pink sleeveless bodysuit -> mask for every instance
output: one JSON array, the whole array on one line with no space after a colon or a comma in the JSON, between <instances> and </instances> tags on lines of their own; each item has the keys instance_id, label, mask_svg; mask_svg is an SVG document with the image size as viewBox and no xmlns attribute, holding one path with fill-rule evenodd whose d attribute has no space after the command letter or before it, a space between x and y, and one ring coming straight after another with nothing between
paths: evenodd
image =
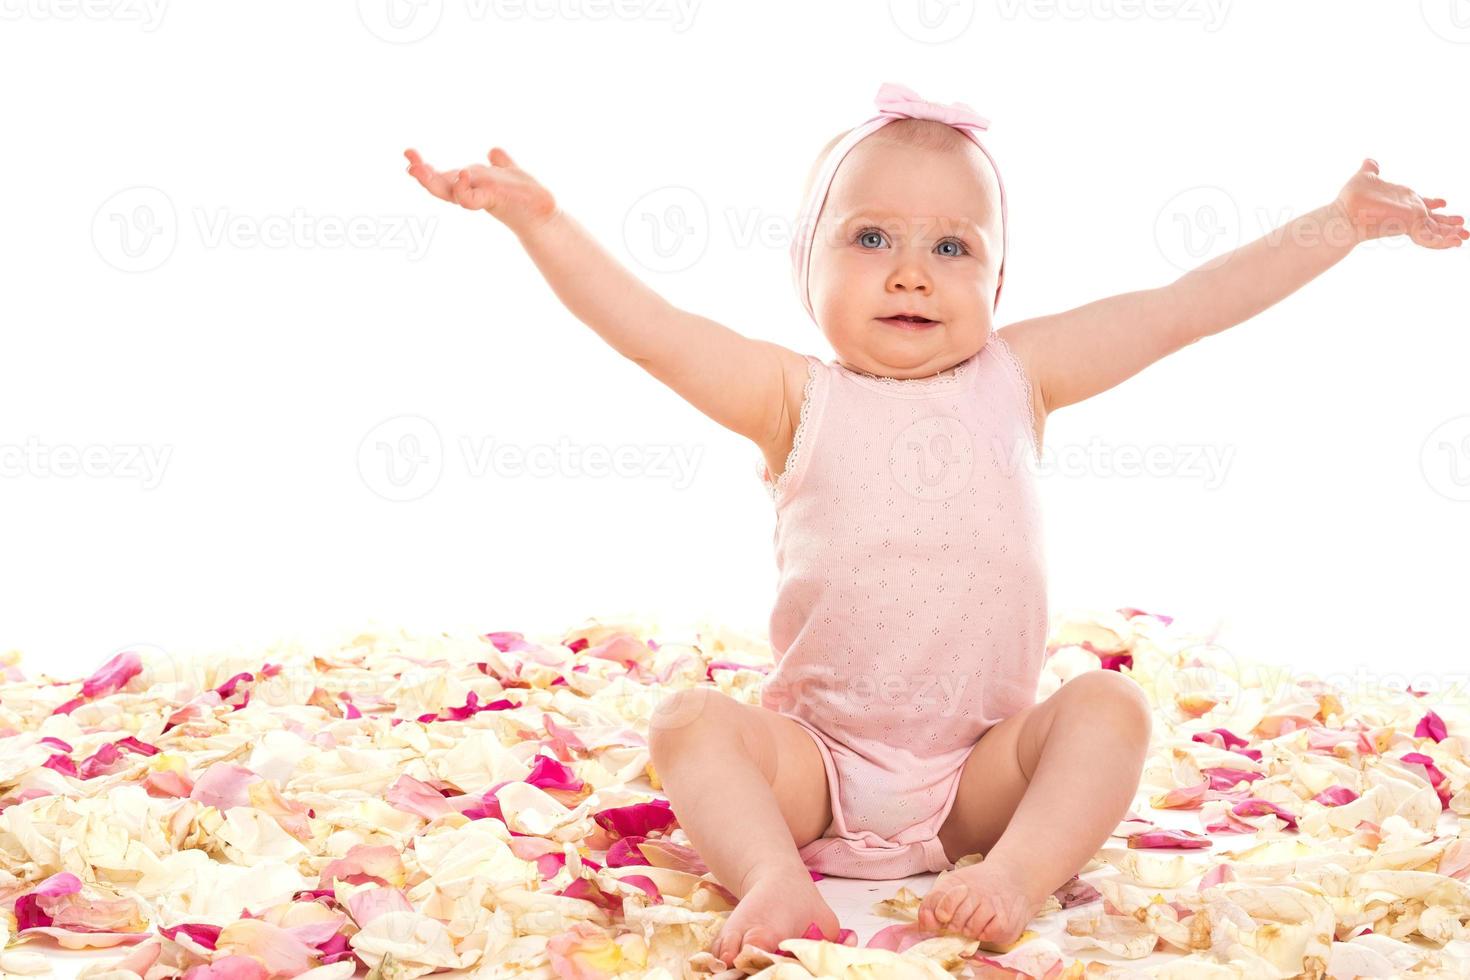
<instances>
[{"instance_id":1,"label":"pink sleeveless bodysuit","mask_svg":"<svg viewBox=\"0 0 1470 980\"><path fill-rule=\"evenodd\" d=\"M975 356L931 378L904 380L877 377L807 355L809 370L798 426L785 470L773 484L763 464L759 472L776 508L777 595L769 625L776 663L761 688L761 705L793 719L811 734L823 759L834 818L822 837L799 849L809 869L846 878L889 879L953 868L936 836L953 804L967 754L990 727L1035 702L1046 642L1047 608L1039 504L1032 462L1038 457L1029 384L1009 345L994 332Z\"/></svg>"}]
</instances>

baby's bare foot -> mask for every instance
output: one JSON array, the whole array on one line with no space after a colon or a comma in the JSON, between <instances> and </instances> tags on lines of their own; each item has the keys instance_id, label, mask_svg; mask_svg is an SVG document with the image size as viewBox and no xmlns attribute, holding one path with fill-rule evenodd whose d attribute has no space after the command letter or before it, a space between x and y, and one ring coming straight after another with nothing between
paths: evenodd
<instances>
[{"instance_id":1,"label":"baby's bare foot","mask_svg":"<svg viewBox=\"0 0 1470 980\"><path fill-rule=\"evenodd\" d=\"M943 874L920 903L918 925L936 931L955 933L999 945L1007 945L1019 938L1035 915L1045 903L1048 894L1039 894L1022 871L985 861Z\"/></svg>"},{"instance_id":2,"label":"baby's bare foot","mask_svg":"<svg viewBox=\"0 0 1470 980\"><path fill-rule=\"evenodd\" d=\"M837 942L840 926L837 917L823 899L807 871L801 868L793 872L773 872L753 878L753 882L729 916L709 952L731 965L744 945L748 943L772 953L778 953L778 943L786 939L801 937L812 923L816 923L824 938Z\"/></svg>"}]
</instances>

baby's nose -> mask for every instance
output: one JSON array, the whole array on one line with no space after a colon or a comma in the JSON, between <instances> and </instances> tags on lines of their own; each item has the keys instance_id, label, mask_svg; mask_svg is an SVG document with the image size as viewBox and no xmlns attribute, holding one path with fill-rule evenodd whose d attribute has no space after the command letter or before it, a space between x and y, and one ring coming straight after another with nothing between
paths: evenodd
<instances>
[{"instance_id":1,"label":"baby's nose","mask_svg":"<svg viewBox=\"0 0 1470 980\"><path fill-rule=\"evenodd\" d=\"M890 278L890 287L897 290L906 291L912 291L926 293L930 292L931 287L927 278L916 275L908 275L896 274Z\"/></svg>"}]
</instances>

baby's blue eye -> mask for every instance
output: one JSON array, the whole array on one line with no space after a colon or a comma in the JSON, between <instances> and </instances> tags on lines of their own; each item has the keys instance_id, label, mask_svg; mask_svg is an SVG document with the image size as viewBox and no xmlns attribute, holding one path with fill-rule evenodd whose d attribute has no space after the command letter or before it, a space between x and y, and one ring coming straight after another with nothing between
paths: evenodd
<instances>
[{"instance_id":1,"label":"baby's blue eye","mask_svg":"<svg viewBox=\"0 0 1470 980\"><path fill-rule=\"evenodd\" d=\"M856 241L865 247L880 248L884 239L883 233L879 229L867 228L859 231ZM968 249L960 239L950 238L940 242L935 248L943 248L948 245L952 245L955 250L940 253L947 257L958 257L969 253Z\"/></svg>"}]
</instances>

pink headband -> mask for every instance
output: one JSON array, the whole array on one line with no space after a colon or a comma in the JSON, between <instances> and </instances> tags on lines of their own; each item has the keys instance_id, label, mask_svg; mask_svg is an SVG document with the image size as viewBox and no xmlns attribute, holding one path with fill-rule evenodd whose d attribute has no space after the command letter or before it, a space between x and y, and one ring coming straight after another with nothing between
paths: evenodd
<instances>
[{"instance_id":1,"label":"pink headband","mask_svg":"<svg viewBox=\"0 0 1470 980\"><path fill-rule=\"evenodd\" d=\"M851 130L834 146L821 165L799 218L791 248L795 288L810 316L816 319L810 298L808 285L811 254L818 218L839 165L848 152L861 140L886 124L900 118L928 119L944 123L967 135L986 156L995 172L1000 194L1003 241L1002 261L998 274L995 304L998 304L1008 247L1006 198L998 167L975 133L988 129L989 121L963 103L941 104L924 101L914 91L895 83L882 83L875 98L879 113Z\"/></svg>"}]
</instances>

